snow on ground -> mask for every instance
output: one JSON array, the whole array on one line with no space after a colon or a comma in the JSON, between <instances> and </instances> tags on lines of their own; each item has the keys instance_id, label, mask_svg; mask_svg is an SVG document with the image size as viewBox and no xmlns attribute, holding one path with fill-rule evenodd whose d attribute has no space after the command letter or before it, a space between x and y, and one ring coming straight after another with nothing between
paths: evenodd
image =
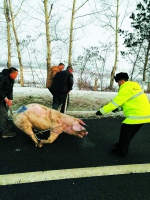
<instances>
[{"instance_id":1,"label":"snow on ground","mask_svg":"<svg viewBox=\"0 0 150 200\"><path fill-rule=\"evenodd\" d=\"M114 92L103 92L78 90L72 90L70 93L70 98L76 98L76 96L83 98L87 97L88 101L92 101L94 99L103 99L104 102L112 101L110 100L118 93ZM49 97L51 95L47 88L42 88L24 87L19 87L15 85L13 90L14 98L16 98L22 96L31 96L33 95L38 97L39 96L45 96L45 98ZM67 111L67 113L65 113L73 116L82 118L82 117L86 118L91 117L98 117L100 116L95 116L96 109L98 109L99 105L95 105L95 110L91 111ZM118 116L118 114L115 114L111 112L111 113L108 114L103 117L112 116ZM122 115L122 112L120 112L119 115Z\"/></svg>"},{"instance_id":2,"label":"snow on ground","mask_svg":"<svg viewBox=\"0 0 150 200\"><path fill-rule=\"evenodd\" d=\"M110 92L92 91L76 90L72 90L70 93L70 98L74 98L77 96L83 98L87 97L88 101L90 100L91 101L96 98L99 99L103 100L103 104L105 104L112 100L117 94L117 92ZM16 85L15 85L13 90L14 96L14 98L17 98L19 96L31 96L33 95L38 97L39 96L43 96L48 97L51 95L47 88L42 88L24 87L19 87ZM72 115L76 117L99 117L101 116L95 116L95 114L96 110L90 111L86 110L88 111L67 111L66 115L67 114ZM124 112L119 112L115 113L111 112L101 117L106 117L112 116L110 117L124 116L123 113ZM150 94L147 94L147 95L150 101ZM97 105L96 104L95 109L97 109L99 105Z\"/></svg>"},{"instance_id":3,"label":"snow on ground","mask_svg":"<svg viewBox=\"0 0 150 200\"><path fill-rule=\"evenodd\" d=\"M111 100L117 93L113 92L102 92L92 91L76 90L72 90L70 93L70 98L76 98L76 96L83 98L87 97L88 101L92 101L92 100L97 98L98 99L102 99L107 102ZM31 96L33 95L38 97L39 96L45 96L45 98L49 97L51 95L47 88L42 88L24 87L19 87L16 85L15 85L13 90L14 98L16 98L22 96ZM88 111L67 111L66 114L72 115L76 117L87 117L85 118L91 117L95 117L95 114L96 110L90 111L86 110ZM110 116L116 116L116 114L112 113L105 115L108 116L112 115ZM96 109L100 106L99 105L95 105Z\"/></svg>"},{"instance_id":4,"label":"snow on ground","mask_svg":"<svg viewBox=\"0 0 150 200\"><path fill-rule=\"evenodd\" d=\"M38 96L39 95L50 95L50 93L47 88L41 88L25 87L21 87L15 86L13 90L14 92L14 96L21 95L33 95L33 94ZM101 96L103 99L108 98L112 99L117 93L115 92L109 92L93 91L77 90L72 90L70 93L70 95L74 95L81 96L81 97L87 95L88 98L91 97L91 99L94 98Z\"/></svg>"}]
</instances>

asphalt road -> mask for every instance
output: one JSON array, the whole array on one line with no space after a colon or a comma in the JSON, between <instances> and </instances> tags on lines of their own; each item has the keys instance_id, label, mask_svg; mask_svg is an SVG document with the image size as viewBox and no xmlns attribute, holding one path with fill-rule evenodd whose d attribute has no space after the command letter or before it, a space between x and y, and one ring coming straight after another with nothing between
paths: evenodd
<instances>
[{"instance_id":1,"label":"asphalt road","mask_svg":"<svg viewBox=\"0 0 150 200\"><path fill-rule=\"evenodd\" d=\"M119 166L126 166L136 164L143 166L141 173L134 173L109 175L97 175L86 177L71 178L23 183L12 184L8 185L0 185L0 200L82 200L86 199L95 200L106 200L110 199L117 200L150 200L150 173L144 173L144 164L150 163L150 136L149 132L150 128L150 124L144 125L136 135L130 146L128 156L124 158L111 156L110 151L114 144L118 141L120 126L123 119L124 118L119 117L115 118L85 119L82 120L88 125L87 129L90 134L82 139L64 133L59 136L54 143L45 145L41 148L36 147L28 136L14 126L10 120L11 125L18 135L14 138L4 139L0 138L0 174L7 178L6 174L11 174L15 175L20 173L53 171L57 170L61 175L61 170L85 168L109 167L114 166L116 170L123 169ZM40 137L47 138L49 133L47 132Z\"/></svg>"}]
</instances>

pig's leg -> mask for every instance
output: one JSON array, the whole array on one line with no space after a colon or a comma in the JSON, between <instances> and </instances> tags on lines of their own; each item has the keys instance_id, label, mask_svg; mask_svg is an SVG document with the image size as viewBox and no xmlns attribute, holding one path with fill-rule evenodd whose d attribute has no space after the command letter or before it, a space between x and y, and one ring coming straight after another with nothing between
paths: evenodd
<instances>
[{"instance_id":1,"label":"pig's leg","mask_svg":"<svg viewBox=\"0 0 150 200\"><path fill-rule=\"evenodd\" d=\"M29 136L30 136L30 137L33 141L35 144L35 146L41 147L44 146L40 143L38 141L36 138L34 133L32 129L32 125L29 121L27 117L23 115L24 116L19 116L19 118L17 120L16 124L18 127L19 128Z\"/></svg>"},{"instance_id":2,"label":"pig's leg","mask_svg":"<svg viewBox=\"0 0 150 200\"><path fill-rule=\"evenodd\" d=\"M42 147L44 145L40 142L38 142L38 140L36 138L34 133L30 135L29 135L34 142L36 147L39 146L37 147ZM27 134L28 134L28 133L27 132Z\"/></svg>"},{"instance_id":3,"label":"pig's leg","mask_svg":"<svg viewBox=\"0 0 150 200\"><path fill-rule=\"evenodd\" d=\"M59 134L54 132L50 132L50 135L48 139L46 140L42 140L40 141L42 145L43 144L50 143L54 142L59 135Z\"/></svg>"},{"instance_id":4,"label":"pig's leg","mask_svg":"<svg viewBox=\"0 0 150 200\"><path fill-rule=\"evenodd\" d=\"M33 133L32 128L33 127L29 126L22 129L27 135L29 135L32 140L35 144L35 146L42 147L43 145L39 142L38 141L36 137L35 136L34 131Z\"/></svg>"}]
</instances>

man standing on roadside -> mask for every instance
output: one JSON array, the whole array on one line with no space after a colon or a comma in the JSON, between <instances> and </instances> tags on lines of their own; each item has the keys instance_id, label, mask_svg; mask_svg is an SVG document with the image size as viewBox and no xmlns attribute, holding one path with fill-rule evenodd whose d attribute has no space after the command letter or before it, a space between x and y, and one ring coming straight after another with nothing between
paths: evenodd
<instances>
[{"instance_id":1,"label":"man standing on roadside","mask_svg":"<svg viewBox=\"0 0 150 200\"><path fill-rule=\"evenodd\" d=\"M11 128L8 122L8 107L12 106L13 94L13 89L14 81L17 77L18 73L18 70L16 68L12 67L8 69L3 69L1 73L0 74L0 126L2 134L2 138L14 137L17 134L13 132L12 133Z\"/></svg>"},{"instance_id":2,"label":"man standing on roadside","mask_svg":"<svg viewBox=\"0 0 150 200\"><path fill-rule=\"evenodd\" d=\"M47 80L46 86L51 93L52 93L51 88L52 83L55 76L57 72L59 72L63 70L65 66L63 63L61 63L57 66L52 66L50 69L49 74Z\"/></svg>"},{"instance_id":3,"label":"man standing on roadside","mask_svg":"<svg viewBox=\"0 0 150 200\"><path fill-rule=\"evenodd\" d=\"M73 74L73 68L70 66L68 66L66 70L62 71L57 73L54 78L53 81L51 88L53 94L53 98L52 109L58 110L59 106L62 104L60 112L63 113L65 112L67 107L68 107L69 103L69 93L72 89L73 83L73 77L72 72Z\"/></svg>"}]
</instances>

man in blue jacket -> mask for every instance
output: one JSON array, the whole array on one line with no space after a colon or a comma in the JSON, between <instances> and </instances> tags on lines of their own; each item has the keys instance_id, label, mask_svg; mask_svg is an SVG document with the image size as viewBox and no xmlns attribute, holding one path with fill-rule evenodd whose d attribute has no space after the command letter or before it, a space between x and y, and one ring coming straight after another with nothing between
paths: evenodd
<instances>
[{"instance_id":1,"label":"man in blue jacket","mask_svg":"<svg viewBox=\"0 0 150 200\"><path fill-rule=\"evenodd\" d=\"M8 122L8 109L11 105L12 107L13 93L13 89L14 81L16 78L18 74L18 70L15 68L12 67L8 69L3 69L1 73L0 74L0 126L2 134L2 138L14 137L16 135L15 133L11 131L11 128Z\"/></svg>"},{"instance_id":2,"label":"man in blue jacket","mask_svg":"<svg viewBox=\"0 0 150 200\"><path fill-rule=\"evenodd\" d=\"M65 112L67 107L68 107L69 101L69 93L71 89L72 91L73 83L73 77L72 72L73 74L73 68L70 66L68 66L66 70L58 72L57 73L54 78L52 83L51 90L53 94L53 98L52 109L58 110L58 109L61 104L61 107L60 112L63 113Z\"/></svg>"}]
</instances>

